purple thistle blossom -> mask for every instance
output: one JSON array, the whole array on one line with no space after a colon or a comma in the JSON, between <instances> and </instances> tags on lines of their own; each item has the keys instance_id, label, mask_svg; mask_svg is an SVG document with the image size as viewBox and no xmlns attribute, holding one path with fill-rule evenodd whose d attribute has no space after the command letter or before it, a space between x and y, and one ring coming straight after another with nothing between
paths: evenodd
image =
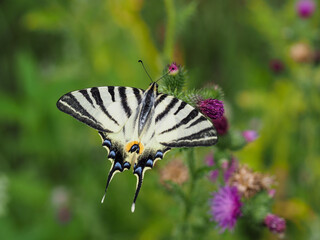
<instances>
[{"instance_id":1,"label":"purple thistle blossom","mask_svg":"<svg viewBox=\"0 0 320 240\"><path fill-rule=\"evenodd\" d=\"M246 142L250 143L248 142L252 142L258 138L258 135L256 131L252 130L247 130L242 133L242 134L246 141Z\"/></svg>"},{"instance_id":2,"label":"purple thistle blossom","mask_svg":"<svg viewBox=\"0 0 320 240\"><path fill-rule=\"evenodd\" d=\"M225 135L228 131L229 125L227 120L225 116L220 117L222 118L217 119L213 119L212 121L217 131L218 135L223 136L221 135Z\"/></svg>"},{"instance_id":3,"label":"purple thistle blossom","mask_svg":"<svg viewBox=\"0 0 320 240\"><path fill-rule=\"evenodd\" d=\"M210 153L205 157L205 161L207 165L207 166L211 167L215 165L213 154L214 153ZM217 179L219 175L219 171L216 169L217 170L213 170L209 172L209 176L208 177L210 181L215 182Z\"/></svg>"},{"instance_id":4,"label":"purple thistle blossom","mask_svg":"<svg viewBox=\"0 0 320 240\"><path fill-rule=\"evenodd\" d=\"M221 229L221 233L225 231L226 229L233 230L237 220L241 215L241 208L242 204L240 200L240 196L236 187L225 186L225 187L220 188L218 192L213 193L213 197L211 200L211 208L212 220L218 223L218 225Z\"/></svg>"},{"instance_id":5,"label":"purple thistle blossom","mask_svg":"<svg viewBox=\"0 0 320 240\"><path fill-rule=\"evenodd\" d=\"M272 198L275 196L276 192L276 190L275 189L271 189L269 190L268 191L268 195L271 199Z\"/></svg>"},{"instance_id":6,"label":"purple thistle blossom","mask_svg":"<svg viewBox=\"0 0 320 240\"><path fill-rule=\"evenodd\" d=\"M198 106L201 112L213 120L215 119L219 119L223 116L224 112L224 107L223 102L216 99L207 99L205 100L201 100L198 102Z\"/></svg>"},{"instance_id":7,"label":"purple thistle blossom","mask_svg":"<svg viewBox=\"0 0 320 240\"><path fill-rule=\"evenodd\" d=\"M238 161L237 159L233 157L229 163L228 162L228 166L225 170L224 175L224 181L227 183L230 178L234 172L238 169L239 165Z\"/></svg>"},{"instance_id":8,"label":"purple thistle blossom","mask_svg":"<svg viewBox=\"0 0 320 240\"><path fill-rule=\"evenodd\" d=\"M169 76L170 75L175 75L177 74L179 70L179 66L174 62L170 65L168 65Z\"/></svg>"},{"instance_id":9,"label":"purple thistle blossom","mask_svg":"<svg viewBox=\"0 0 320 240\"><path fill-rule=\"evenodd\" d=\"M315 9L315 2L312 0L301 0L297 2L296 6L296 10L300 17L303 18L308 18L314 13Z\"/></svg>"},{"instance_id":10,"label":"purple thistle blossom","mask_svg":"<svg viewBox=\"0 0 320 240\"><path fill-rule=\"evenodd\" d=\"M213 182L215 182L217 179L219 175L219 171L216 169L217 170L210 171L209 176L209 180Z\"/></svg>"},{"instance_id":11,"label":"purple thistle blossom","mask_svg":"<svg viewBox=\"0 0 320 240\"><path fill-rule=\"evenodd\" d=\"M268 213L264 220L264 224L268 227L271 232L276 233L284 233L284 232L286 228L286 223L284 219L273 214Z\"/></svg>"},{"instance_id":12,"label":"purple thistle blossom","mask_svg":"<svg viewBox=\"0 0 320 240\"><path fill-rule=\"evenodd\" d=\"M215 165L214 158L212 153L209 153L207 156L206 154L205 161L208 167L209 166L214 166Z\"/></svg>"},{"instance_id":13,"label":"purple thistle blossom","mask_svg":"<svg viewBox=\"0 0 320 240\"><path fill-rule=\"evenodd\" d=\"M284 65L282 61L278 59L274 59L270 61L269 64L270 69L275 73L279 73L283 71L284 69Z\"/></svg>"}]
</instances>

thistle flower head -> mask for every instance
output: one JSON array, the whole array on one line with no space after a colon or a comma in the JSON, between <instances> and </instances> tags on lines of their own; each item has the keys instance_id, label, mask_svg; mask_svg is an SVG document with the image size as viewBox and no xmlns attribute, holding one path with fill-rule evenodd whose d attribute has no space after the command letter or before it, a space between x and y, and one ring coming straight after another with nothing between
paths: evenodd
<instances>
[{"instance_id":1,"label":"thistle flower head","mask_svg":"<svg viewBox=\"0 0 320 240\"><path fill-rule=\"evenodd\" d=\"M160 181L164 186L168 187L168 184L166 184L166 181L170 181L179 185L181 185L186 182L189 178L188 169L181 160L177 159L175 159L168 163L165 167L161 169L160 174Z\"/></svg>"},{"instance_id":2,"label":"thistle flower head","mask_svg":"<svg viewBox=\"0 0 320 240\"><path fill-rule=\"evenodd\" d=\"M271 199L272 198L275 196L276 192L276 190L275 189L271 189L269 190L268 191L268 195Z\"/></svg>"},{"instance_id":3,"label":"thistle flower head","mask_svg":"<svg viewBox=\"0 0 320 240\"><path fill-rule=\"evenodd\" d=\"M209 180L213 182L215 182L217 179L219 175L219 171L216 169L217 170L210 171L209 176Z\"/></svg>"},{"instance_id":4,"label":"thistle flower head","mask_svg":"<svg viewBox=\"0 0 320 240\"><path fill-rule=\"evenodd\" d=\"M256 131L252 130L247 130L242 133L242 134L246 141L246 142L250 143L248 142L252 142L255 141L258 137L258 135Z\"/></svg>"},{"instance_id":5,"label":"thistle flower head","mask_svg":"<svg viewBox=\"0 0 320 240\"><path fill-rule=\"evenodd\" d=\"M274 177L255 172L247 166L245 165L240 165L238 169L232 176L228 181L229 185L237 187L238 190L240 194L246 198L250 198L260 191L263 190L270 190L272 185L274 185Z\"/></svg>"},{"instance_id":6,"label":"thistle flower head","mask_svg":"<svg viewBox=\"0 0 320 240\"><path fill-rule=\"evenodd\" d=\"M312 0L301 0L297 2L296 6L296 10L298 14L301 18L307 18L311 17L315 10L315 2Z\"/></svg>"},{"instance_id":7,"label":"thistle flower head","mask_svg":"<svg viewBox=\"0 0 320 240\"><path fill-rule=\"evenodd\" d=\"M239 163L237 159L233 157L230 162L227 162L227 166L221 166L223 167L225 171L224 172L224 181L227 182L228 182L228 181L233 174L237 171L239 167Z\"/></svg>"},{"instance_id":8,"label":"thistle flower head","mask_svg":"<svg viewBox=\"0 0 320 240\"><path fill-rule=\"evenodd\" d=\"M276 233L280 233L280 234L285 232L286 227L286 223L284 219L273 214L268 213L264 220L264 224L268 227L271 232Z\"/></svg>"},{"instance_id":9,"label":"thistle flower head","mask_svg":"<svg viewBox=\"0 0 320 240\"><path fill-rule=\"evenodd\" d=\"M303 42L299 42L294 44L290 47L290 55L292 59L296 62L300 63L309 62L311 59L312 61L312 50L309 44Z\"/></svg>"},{"instance_id":10,"label":"thistle flower head","mask_svg":"<svg viewBox=\"0 0 320 240\"><path fill-rule=\"evenodd\" d=\"M225 135L228 131L229 125L226 117L224 116L220 117L222 118L217 119L213 119L212 121L214 125L216 130L217 130L218 135L223 136L221 135Z\"/></svg>"},{"instance_id":11,"label":"thistle flower head","mask_svg":"<svg viewBox=\"0 0 320 240\"><path fill-rule=\"evenodd\" d=\"M225 229L233 230L237 220L241 215L241 208L242 204L240 200L240 196L236 187L225 186L219 189L219 191L213 194L213 198L211 200L211 208L212 220L218 223L218 225L221 229L221 232L225 231Z\"/></svg>"},{"instance_id":12,"label":"thistle flower head","mask_svg":"<svg viewBox=\"0 0 320 240\"><path fill-rule=\"evenodd\" d=\"M284 69L284 65L282 61L278 59L274 59L270 61L269 64L270 69L275 73L279 73L283 71Z\"/></svg>"},{"instance_id":13,"label":"thistle flower head","mask_svg":"<svg viewBox=\"0 0 320 240\"><path fill-rule=\"evenodd\" d=\"M174 62L169 65L168 66L169 75L176 75L179 71L179 66Z\"/></svg>"},{"instance_id":14,"label":"thistle flower head","mask_svg":"<svg viewBox=\"0 0 320 240\"><path fill-rule=\"evenodd\" d=\"M214 166L215 165L214 158L212 153L209 153L207 156L206 154L205 161L208 167L209 166Z\"/></svg>"},{"instance_id":15,"label":"thistle flower head","mask_svg":"<svg viewBox=\"0 0 320 240\"><path fill-rule=\"evenodd\" d=\"M205 99L207 100L202 100L198 102L198 106L201 112L208 117L213 120L215 119L219 119L223 116L224 112L224 107L223 102L216 99Z\"/></svg>"}]
</instances>

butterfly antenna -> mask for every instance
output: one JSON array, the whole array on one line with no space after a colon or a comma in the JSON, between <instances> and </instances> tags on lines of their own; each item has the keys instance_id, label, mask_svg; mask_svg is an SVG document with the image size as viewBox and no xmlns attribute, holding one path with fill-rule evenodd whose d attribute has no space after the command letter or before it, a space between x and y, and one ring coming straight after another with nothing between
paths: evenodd
<instances>
[{"instance_id":1,"label":"butterfly antenna","mask_svg":"<svg viewBox=\"0 0 320 240\"><path fill-rule=\"evenodd\" d=\"M169 71L166 73L154 82L156 82L156 83L160 80L166 76L171 72Z\"/></svg>"},{"instance_id":2,"label":"butterfly antenna","mask_svg":"<svg viewBox=\"0 0 320 240\"><path fill-rule=\"evenodd\" d=\"M145 71L149 78L150 78L151 82L153 82L152 78L151 78L146 69L142 61L142 60L137 61L140 63L141 63Z\"/></svg>"}]
</instances>

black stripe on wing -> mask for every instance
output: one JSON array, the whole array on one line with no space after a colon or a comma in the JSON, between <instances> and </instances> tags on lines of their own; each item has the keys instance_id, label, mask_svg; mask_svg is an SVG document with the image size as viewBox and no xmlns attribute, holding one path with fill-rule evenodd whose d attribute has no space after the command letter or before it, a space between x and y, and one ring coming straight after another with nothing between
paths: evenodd
<instances>
[{"instance_id":1,"label":"black stripe on wing","mask_svg":"<svg viewBox=\"0 0 320 240\"><path fill-rule=\"evenodd\" d=\"M87 89L82 89L84 90L79 90L79 91L86 99L91 105L93 107L94 107L93 102L87 91Z\"/></svg>"},{"instance_id":2,"label":"black stripe on wing","mask_svg":"<svg viewBox=\"0 0 320 240\"><path fill-rule=\"evenodd\" d=\"M110 95L113 102L115 102L115 98L114 87L113 86L109 86L108 89L108 91Z\"/></svg>"},{"instance_id":3,"label":"black stripe on wing","mask_svg":"<svg viewBox=\"0 0 320 240\"><path fill-rule=\"evenodd\" d=\"M67 93L60 98L56 104L58 109L70 115L92 127L98 130L103 131L109 132L108 130L104 129L98 121L90 114L83 107L72 93Z\"/></svg>"},{"instance_id":4,"label":"black stripe on wing","mask_svg":"<svg viewBox=\"0 0 320 240\"><path fill-rule=\"evenodd\" d=\"M175 139L170 142L160 142L162 145L170 147L183 147L202 146L209 146L213 145L217 143L217 137L215 129L212 127L208 127L198 132L176 139Z\"/></svg>"},{"instance_id":5,"label":"black stripe on wing","mask_svg":"<svg viewBox=\"0 0 320 240\"><path fill-rule=\"evenodd\" d=\"M115 124L119 125L119 124L108 112L105 107L103 103L103 101L101 97L99 89L96 87L92 87L90 91L92 95L95 100L96 103L101 109L110 120L112 120Z\"/></svg>"},{"instance_id":6,"label":"black stripe on wing","mask_svg":"<svg viewBox=\"0 0 320 240\"><path fill-rule=\"evenodd\" d=\"M157 116L155 121L157 122L164 118L170 111L180 100L176 98L172 98L170 102L163 111L164 112L162 112Z\"/></svg>"},{"instance_id":7,"label":"black stripe on wing","mask_svg":"<svg viewBox=\"0 0 320 240\"><path fill-rule=\"evenodd\" d=\"M140 90L136 88L132 88L133 90L133 92L136 98L138 103L140 104L141 100L141 95Z\"/></svg>"},{"instance_id":8,"label":"black stripe on wing","mask_svg":"<svg viewBox=\"0 0 320 240\"><path fill-rule=\"evenodd\" d=\"M181 101L181 104L180 105L174 114L175 115L177 115L179 112L180 111L188 104L185 102Z\"/></svg>"},{"instance_id":9,"label":"black stripe on wing","mask_svg":"<svg viewBox=\"0 0 320 240\"><path fill-rule=\"evenodd\" d=\"M157 105L163 101L168 95L166 94L161 94L157 96L161 96L157 98L155 103L155 107L157 107Z\"/></svg>"},{"instance_id":10,"label":"black stripe on wing","mask_svg":"<svg viewBox=\"0 0 320 240\"><path fill-rule=\"evenodd\" d=\"M120 99L121 97L121 103L128 118L132 113L132 111L128 104L127 99L126 91L126 87L120 87L118 88Z\"/></svg>"},{"instance_id":11,"label":"black stripe on wing","mask_svg":"<svg viewBox=\"0 0 320 240\"><path fill-rule=\"evenodd\" d=\"M207 119L203 116L200 116L200 117L190 124L186 129L188 129L202 122L207 121L209 120Z\"/></svg>"},{"instance_id":12,"label":"black stripe on wing","mask_svg":"<svg viewBox=\"0 0 320 240\"><path fill-rule=\"evenodd\" d=\"M163 131L160 133L158 134L161 134L169 132L180 127L180 126L188 124L190 121L199 115L199 111L195 109L193 109L187 116L174 126L168 129Z\"/></svg>"}]
</instances>

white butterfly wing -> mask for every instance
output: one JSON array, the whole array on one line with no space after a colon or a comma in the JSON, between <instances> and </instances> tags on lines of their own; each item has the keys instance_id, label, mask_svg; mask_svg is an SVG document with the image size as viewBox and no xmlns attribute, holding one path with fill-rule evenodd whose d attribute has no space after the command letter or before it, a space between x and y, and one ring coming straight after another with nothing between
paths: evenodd
<instances>
[{"instance_id":1,"label":"white butterfly wing","mask_svg":"<svg viewBox=\"0 0 320 240\"><path fill-rule=\"evenodd\" d=\"M57 101L57 107L62 111L72 116L78 120L100 131L112 133L120 131L130 116L137 108L140 103L144 91L140 89L127 87L116 87L110 86L108 87L95 87L71 92L64 95Z\"/></svg>"},{"instance_id":2,"label":"white butterfly wing","mask_svg":"<svg viewBox=\"0 0 320 240\"><path fill-rule=\"evenodd\" d=\"M207 146L214 145L217 141L217 133L212 123L206 118L196 109L187 103L176 98L165 94L159 94L155 104L155 133L157 141L161 144L168 147L184 147Z\"/></svg>"}]
</instances>

